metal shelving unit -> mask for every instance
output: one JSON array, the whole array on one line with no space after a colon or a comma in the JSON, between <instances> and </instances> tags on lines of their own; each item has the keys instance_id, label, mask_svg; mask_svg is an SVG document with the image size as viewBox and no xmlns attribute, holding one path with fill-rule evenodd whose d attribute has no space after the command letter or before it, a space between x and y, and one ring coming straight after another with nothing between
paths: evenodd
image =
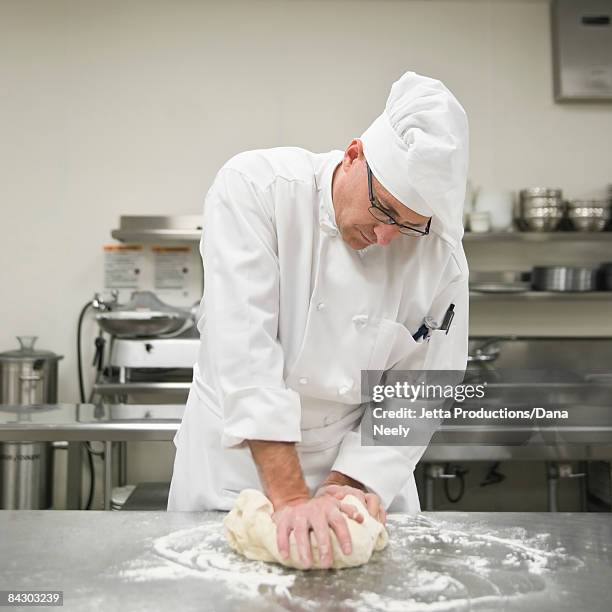
<instances>
[{"instance_id":1,"label":"metal shelving unit","mask_svg":"<svg viewBox=\"0 0 612 612\"><path fill-rule=\"evenodd\" d=\"M548 300L557 301L568 301L573 300L603 302L608 301L612 301L612 291L574 292L531 291L521 292L486 292L470 291L470 300L525 300L544 301Z\"/></svg>"},{"instance_id":2,"label":"metal shelving unit","mask_svg":"<svg viewBox=\"0 0 612 612\"><path fill-rule=\"evenodd\" d=\"M464 232L463 242L485 242L489 241L496 242L500 241L511 242L559 242L568 241L591 242L609 242L612 246L612 231L590 232L566 231L542 232L512 231L504 232L488 232L484 233Z\"/></svg>"},{"instance_id":3,"label":"metal shelving unit","mask_svg":"<svg viewBox=\"0 0 612 612\"><path fill-rule=\"evenodd\" d=\"M93 387L94 393L104 396L117 394L122 395L137 393L144 393L149 392L164 393L189 392L191 382L127 382L123 383L117 382L96 382Z\"/></svg>"},{"instance_id":4,"label":"metal shelving unit","mask_svg":"<svg viewBox=\"0 0 612 612\"><path fill-rule=\"evenodd\" d=\"M121 216L119 227L111 232L112 237L123 242L146 242L164 240L191 241L200 241L202 231L202 220L201 215L169 215L167 216ZM552 242L574 241L585 242L609 242L612 246L612 231L590 232L568 231L540 232L516 231L477 233L467 231L464 235L464 242Z\"/></svg>"},{"instance_id":5,"label":"metal shelving unit","mask_svg":"<svg viewBox=\"0 0 612 612\"><path fill-rule=\"evenodd\" d=\"M202 230L202 219L200 215L174 215L170 216L120 216L120 228L111 231L112 237L122 242L142 242L175 241L200 242Z\"/></svg>"}]
</instances>

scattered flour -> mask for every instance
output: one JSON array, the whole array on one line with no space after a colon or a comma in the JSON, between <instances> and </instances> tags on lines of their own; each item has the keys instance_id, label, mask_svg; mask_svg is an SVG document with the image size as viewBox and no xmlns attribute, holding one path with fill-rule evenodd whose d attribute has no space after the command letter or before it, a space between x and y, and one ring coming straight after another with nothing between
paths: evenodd
<instances>
[{"instance_id":1,"label":"scattered flour","mask_svg":"<svg viewBox=\"0 0 612 612\"><path fill-rule=\"evenodd\" d=\"M407 609L426 612L504 607L506 603L545 593L555 583L550 581L556 570L575 570L583 565L581 561L568 555L563 548L551 546L550 533L531 536L523 528L506 528L492 532L491 527L477 524L432 520L421 515L413 516L398 515L389 518L390 545L367 568L335 571L301 572L266 563L249 561L233 553L226 544L222 526L218 523L207 523L195 528L177 531L152 541L150 548L144 555L121 566L119 576L129 582L179 579L194 577L223 585L227 594L241 599L263 595L285 608L289 599L291 610L328 610L341 603L344 610L402 612Z\"/></svg>"},{"instance_id":2,"label":"scattered flour","mask_svg":"<svg viewBox=\"0 0 612 612\"><path fill-rule=\"evenodd\" d=\"M403 567L400 598L398 590L384 588L361 593L360 597L347 603L356 611L375 610L397 612L403 610L436 612L502 607L504 603L545 592L550 586L544 576L561 569L574 570L584 565L581 561L568 555L562 547L550 548L550 534L539 534L530 537L524 528L503 529L503 535L498 535L487 528L470 523L465 529L457 529L457 522L434 521L421 515L416 517L402 516L389 518L394 560Z\"/></svg>"},{"instance_id":3,"label":"scattered flour","mask_svg":"<svg viewBox=\"0 0 612 612\"><path fill-rule=\"evenodd\" d=\"M290 596L288 589L294 583L295 575L274 565L246 560L231 552L227 546L222 527L215 523L208 523L198 527L177 531L157 539L153 542L152 549L153 555L132 561L120 570L119 576L127 580L137 582L156 580L172 580L191 576L222 583L238 596L254 597L264 590L272 590L278 595Z\"/></svg>"}]
</instances>

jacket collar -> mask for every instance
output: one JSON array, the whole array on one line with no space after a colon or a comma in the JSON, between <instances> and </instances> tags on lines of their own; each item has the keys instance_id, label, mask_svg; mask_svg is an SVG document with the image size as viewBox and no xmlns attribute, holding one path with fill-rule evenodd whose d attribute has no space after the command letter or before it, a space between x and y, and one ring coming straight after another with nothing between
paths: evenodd
<instances>
[{"instance_id":1,"label":"jacket collar","mask_svg":"<svg viewBox=\"0 0 612 612\"><path fill-rule=\"evenodd\" d=\"M319 155L315 165L315 178L316 186L319 198L319 219L321 224L337 230L332 197L332 179L334 171L337 166L341 161L344 153L338 149L331 152Z\"/></svg>"}]
</instances>

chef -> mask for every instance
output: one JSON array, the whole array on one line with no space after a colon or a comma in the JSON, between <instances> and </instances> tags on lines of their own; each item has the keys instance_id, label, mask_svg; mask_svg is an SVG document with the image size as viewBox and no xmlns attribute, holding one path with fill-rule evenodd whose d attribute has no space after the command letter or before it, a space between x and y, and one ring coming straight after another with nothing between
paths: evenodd
<instances>
[{"instance_id":1,"label":"chef","mask_svg":"<svg viewBox=\"0 0 612 612\"><path fill-rule=\"evenodd\" d=\"M361 521L365 518L343 499L348 492L359 497L371 515L384 522L386 510L412 512L420 510L413 472L426 446L362 446L360 426L367 404L361 402L361 370L413 369L464 370L467 361L468 269L461 241L468 152L468 130L465 112L451 92L439 81L409 71L393 84L383 113L344 150L320 154L289 147L242 152L221 167L206 197L201 248L206 285L198 316L200 351L182 423L175 437L176 453L168 510L230 510L241 489L261 488L274 505L280 554L287 556L292 531L305 568L312 563L310 532L314 532L324 567L332 563L331 530L346 553L352 549L345 516ZM427 317L440 321L452 302L456 312L450 331L432 330L425 338L412 338Z\"/></svg>"}]
</instances>

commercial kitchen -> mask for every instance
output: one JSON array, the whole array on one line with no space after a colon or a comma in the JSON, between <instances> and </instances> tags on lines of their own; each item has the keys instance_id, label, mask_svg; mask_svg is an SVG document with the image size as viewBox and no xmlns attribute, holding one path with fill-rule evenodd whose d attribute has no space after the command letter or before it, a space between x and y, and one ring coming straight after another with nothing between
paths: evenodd
<instances>
[{"instance_id":1,"label":"commercial kitchen","mask_svg":"<svg viewBox=\"0 0 612 612\"><path fill-rule=\"evenodd\" d=\"M2 325L0 329L0 606L61 606L71 610L432 610L608 610L612 569L612 0L280 0L84 2L73 0L0 2L1 71L6 88L2 106ZM195 370L208 346L201 300L214 285L205 275L204 244L224 245L225 236L207 234L203 203L223 164L241 152L290 146L317 153L346 150L365 155L372 222L399 225L392 215L376 213L379 167L366 129L392 102L402 83L424 78L438 79L462 105L469 125L469 167L461 200L460 239L469 270L469 335L459 388L481 391L445 400L446 411L426 437L414 473L420 512L391 508L367 518L385 524L389 543L363 564L345 569L295 569L237 552L228 534L227 507L168 508L180 424L195 393ZM360 406L370 405L372 381L406 381L407 372L362 370L361 381L334 380L338 397L360 396ZM419 342L445 334L466 315L459 302L435 320L423 316L409 334ZM427 241L438 231L435 210L424 230L395 239ZM319 299L316 284L307 312L330 317L329 299ZM371 325L373 317L356 310L349 322L356 335ZM287 388L305 389L313 377L302 372L287 378ZM336 218L319 225L325 240L339 239ZM373 440L361 435L362 446L404 446L398 439ZM388 355L398 348L381 332L374 347ZM240 312L241 292L236 291L219 311ZM377 230L378 244L368 244L359 258L388 249ZM206 466L212 482L226 465ZM362 425L379 413L364 408ZM328 355L326 346L314 343L315 354Z\"/></svg>"}]
</instances>

